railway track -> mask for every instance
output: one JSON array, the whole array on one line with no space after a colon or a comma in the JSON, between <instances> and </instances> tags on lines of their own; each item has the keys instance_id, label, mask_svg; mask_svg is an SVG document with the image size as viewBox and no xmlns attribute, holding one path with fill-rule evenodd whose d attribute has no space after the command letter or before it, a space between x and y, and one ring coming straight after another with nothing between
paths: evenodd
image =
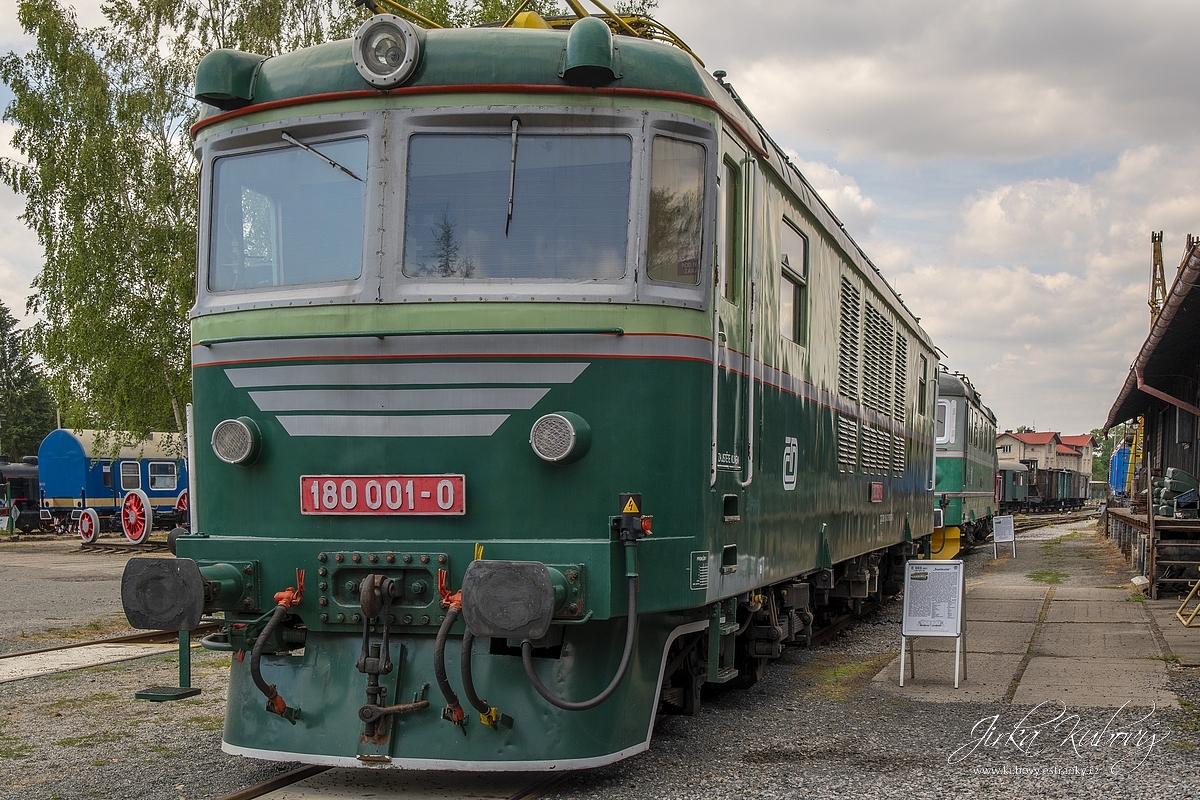
<instances>
[{"instance_id":1,"label":"railway track","mask_svg":"<svg viewBox=\"0 0 1200 800\"><path fill-rule=\"evenodd\" d=\"M147 652L143 645L172 644L178 641L178 631L147 631L127 635L54 646L0 655L0 684L93 666L97 666L140 658L158 651ZM200 637L218 631L221 627L219 623L205 623L191 633L193 638ZM57 658L52 654L61 654Z\"/></svg>"},{"instance_id":2,"label":"railway track","mask_svg":"<svg viewBox=\"0 0 1200 800\"><path fill-rule=\"evenodd\" d=\"M1070 513L1039 515L1032 515L1014 520L1015 532L1019 533L1023 531L1034 530L1039 528L1079 521L1085 521L1096 518L1098 514L1094 512L1088 513Z\"/></svg>"},{"instance_id":3,"label":"railway track","mask_svg":"<svg viewBox=\"0 0 1200 800\"><path fill-rule=\"evenodd\" d=\"M169 552L167 541L147 541L141 544L134 544L127 541L114 540L110 541L99 540L91 544L81 544L80 551L85 552L110 553L127 553L132 554L154 552Z\"/></svg>"}]
</instances>

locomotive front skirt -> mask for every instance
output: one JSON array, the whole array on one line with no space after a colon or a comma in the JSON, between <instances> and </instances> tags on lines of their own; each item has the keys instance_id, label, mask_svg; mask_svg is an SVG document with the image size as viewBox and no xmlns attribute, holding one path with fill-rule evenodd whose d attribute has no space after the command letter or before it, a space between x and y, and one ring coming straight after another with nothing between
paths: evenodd
<instances>
[{"instance_id":1,"label":"locomotive front skirt","mask_svg":"<svg viewBox=\"0 0 1200 800\"><path fill-rule=\"evenodd\" d=\"M566 24L523 14L517 27L428 31L379 13L354 38L271 58L218 50L200 63L196 95L210 105L193 130L201 169L199 290L193 314L194 530L177 540L178 560L131 560L122 589L133 624L193 626L203 613L224 612L226 629L205 644L234 652L223 743L228 753L322 764L477 770L552 770L605 764L647 749L656 713L696 713L704 683L751 684L787 644L806 644L815 625L900 589L903 564L932 533L936 350L913 316L732 92L680 47L613 33L599 17Z\"/></svg>"}]
</instances>

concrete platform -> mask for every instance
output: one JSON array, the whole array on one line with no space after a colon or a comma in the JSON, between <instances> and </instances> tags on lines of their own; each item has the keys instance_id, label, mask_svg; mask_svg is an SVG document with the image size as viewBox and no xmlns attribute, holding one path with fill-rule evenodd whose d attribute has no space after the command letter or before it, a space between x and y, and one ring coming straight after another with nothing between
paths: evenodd
<instances>
[{"instance_id":1,"label":"concrete platform","mask_svg":"<svg viewBox=\"0 0 1200 800\"><path fill-rule=\"evenodd\" d=\"M1033 583L1019 584L1008 584L981 582L973 586L969 581L967 588L967 600L1029 600L1043 602L1048 588L1043 585Z\"/></svg>"},{"instance_id":2,"label":"concrete platform","mask_svg":"<svg viewBox=\"0 0 1200 800\"><path fill-rule=\"evenodd\" d=\"M1032 600L994 599L981 598L971 593L966 608L966 619L968 623L985 622L1019 622L1036 623L1044 601L1042 599Z\"/></svg>"},{"instance_id":3,"label":"concrete platform","mask_svg":"<svg viewBox=\"0 0 1200 800\"><path fill-rule=\"evenodd\" d=\"M1195 627L1189 628L1184 626L1175 615L1181 600L1173 598L1146 602L1142 604L1157 624L1173 656L1184 666L1200 666L1200 628ZM1196 621L1200 621L1199 615Z\"/></svg>"},{"instance_id":4,"label":"concrete platform","mask_svg":"<svg viewBox=\"0 0 1200 800\"><path fill-rule=\"evenodd\" d=\"M966 628L966 652L982 653L1026 654L1036 627L1035 623L973 622L967 621ZM915 646L918 651L954 652L956 639L947 637L924 637L916 640Z\"/></svg>"},{"instance_id":5,"label":"concrete platform","mask_svg":"<svg viewBox=\"0 0 1200 800\"><path fill-rule=\"evenodd\" d=\"M1034 645L1032 652L1040 656L1058 656L1068 658L1084 657L1121 660L1161 658L1162 654L1147 623L1070 623L1054 624L1047 622L1045 632Z\"/></svg>"},{"instance_id":6,"label":"concrete platform","mask_svg":"<svg viewBox=\"0 0 1200 800\"><path fill-rule=\"evenodd\" d=\"M1099 601L1126 602L1133 592L1128 588L1109 588L1064 586L1056 590L1055 601L1088 601L1092 602Z\"/></svg>"},{"instance_id":7,"label":"concrete platform","mask_svg":"<svg viewBox=\"0 0 1200 800\"><path fill-rule=\"evenodd\" d=\"M1023 659L1021 655L993 655L967 654L967 678L961 681L958 689L954 689L954 652L916 652L916 678L906 677L904 688L899 687L899 657L873 678L872 686L885 689L915 701L942 702L998 702L1003 700Z\"/></svg>"},{"instance_id":8,"label":"concrete platform","mask_svg":"<svg viewBox=\"0 0 1200 800\"><path fill-rule=\"evenodd\" d=\"M902 698L941 702L1009 700L1019 707L1052 700L1072 708L1176 705L1175 695L1167 689L1168 656L1174 654L1183 663L1200 663L1200 629L1186 629L1173 617L1179 601L1131 602L1133 587L1124 585L1133 575L1111 542L1092 533L1061 526L1038 531L1036 548L1018 535L1018 557L991 558L990 549L967 554L969 576L964 611L968 673L957 691L953 687L954 639L921 638L915 641L917 676L899 687L899 658L874 677L872 686ZM1153 624L1160 629L1172 652L1163 651Z\"/></svg>"},{"instance_id":9,"label":"concrete platform","mask_svg":"<svg viewBox=\"0 0 1200 800\"><path fill-rule=\"evenodd\" d=\"M1163 662L1149 659L1035 657L1030 659L1013 699L1014 705L1032 705L1047 701L1067 701L1063 698L1071 698L1070 706L1100 706L1119 707L1127 703L1134 706L1176 707L1176 696L1166 688L1166 676ZM1081 695L1086 696L1086 704L1077 700Z\"/></svg>"},{"instance_id":10,"label":"concrete platform","mask_svg":"<svg viewBox=\"0 0 1200 800\"><path fill-rule=\"evenodd\" d=\"M1091 623L1146 622L1146 613L1139 602L1117 601L1062 601L1056 596L1047 615L1046 623Z\"/></svg>"}]
</instances>

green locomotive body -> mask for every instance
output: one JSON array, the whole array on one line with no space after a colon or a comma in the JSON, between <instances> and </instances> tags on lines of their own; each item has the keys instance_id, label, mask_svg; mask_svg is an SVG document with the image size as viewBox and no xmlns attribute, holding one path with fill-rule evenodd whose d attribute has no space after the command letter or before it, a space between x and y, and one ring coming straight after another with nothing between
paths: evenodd
<instances>
[{"instance_id":1,"label":"green locomotive body","mask_svg":"<svg viewBox=\"0 0 1200 800\"><path fill-rule=\"evenodd\" d=\"M995 446L996 424L994 413L981 401L980 395L965 375L943 371L939 373L936 442L936 497L942 512L942 525L933 536L934 558L944 559L956 557L959 551L985 540L991 533L993 515L999 507L998 464Z\"/></svg>"},{"instance_id":2,"label":"green locomotive body","mask_svg":"<svg viewBox=\"0 0 1200 800\"><path fill-rule=\"evenodd\" d=\"M200 64L196 94L213 106L193 128L202 175L199 286L193 317L194 531L178 539L178 597L149 616L224 611L227 631L207 644L235 651L223 740L228 753L311 763L471 770L579 768L611 762L648 748L656 712L695 712L703 683L750 683L785 644L805 644L815 623L900 588L903 562L932 531L935 349L913 316L732 93L680 48L612 33L587 17L567 31L490 28L424 31L378 14L356 38L268 59L219 50ZM393 88L369 86L355 63L376 22L401 30L415 54L412 75ZM463 719L438 686L458 684L465 657L484 709ZM592 697L623 673L608 699L582 711L550 703L546 691L570 702ZM132 569L126 589L152 580ZM633 599L636 634L624 648Z\"/></svg>"}]
</instances>

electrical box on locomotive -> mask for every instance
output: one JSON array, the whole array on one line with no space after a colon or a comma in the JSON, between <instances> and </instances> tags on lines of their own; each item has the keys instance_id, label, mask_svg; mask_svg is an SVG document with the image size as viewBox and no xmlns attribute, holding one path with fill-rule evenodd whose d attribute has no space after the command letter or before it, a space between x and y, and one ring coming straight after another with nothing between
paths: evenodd
<instances>
[{"instance_id":1,"label":"electrical box on locomotive","mask_svg":"<svg viewBox=\"0 0 1200 800\"><path fill-rule=\"evenodd\" d=\"M223 746L228 753L310 763L470 770L578 768L612 762L647 748L656 712L695 713L703 684L751 684L785 645L806 643L815 625L901 589L903 564L932 533L935 348L917 321L719 74L714 78L659 25L641 17L550 20L522 13L506 26L430 31L391 14L372 15L353 38L274 58L217 50L200 63L195 85L207 107L192 131L202 171L198 294L193 313L194 530L177 540L178 560L131 559L122 584L126 612L135 627L187 627L222 611L227 627L205 644L234 652Z\"/></svg>"}]
</instances>

